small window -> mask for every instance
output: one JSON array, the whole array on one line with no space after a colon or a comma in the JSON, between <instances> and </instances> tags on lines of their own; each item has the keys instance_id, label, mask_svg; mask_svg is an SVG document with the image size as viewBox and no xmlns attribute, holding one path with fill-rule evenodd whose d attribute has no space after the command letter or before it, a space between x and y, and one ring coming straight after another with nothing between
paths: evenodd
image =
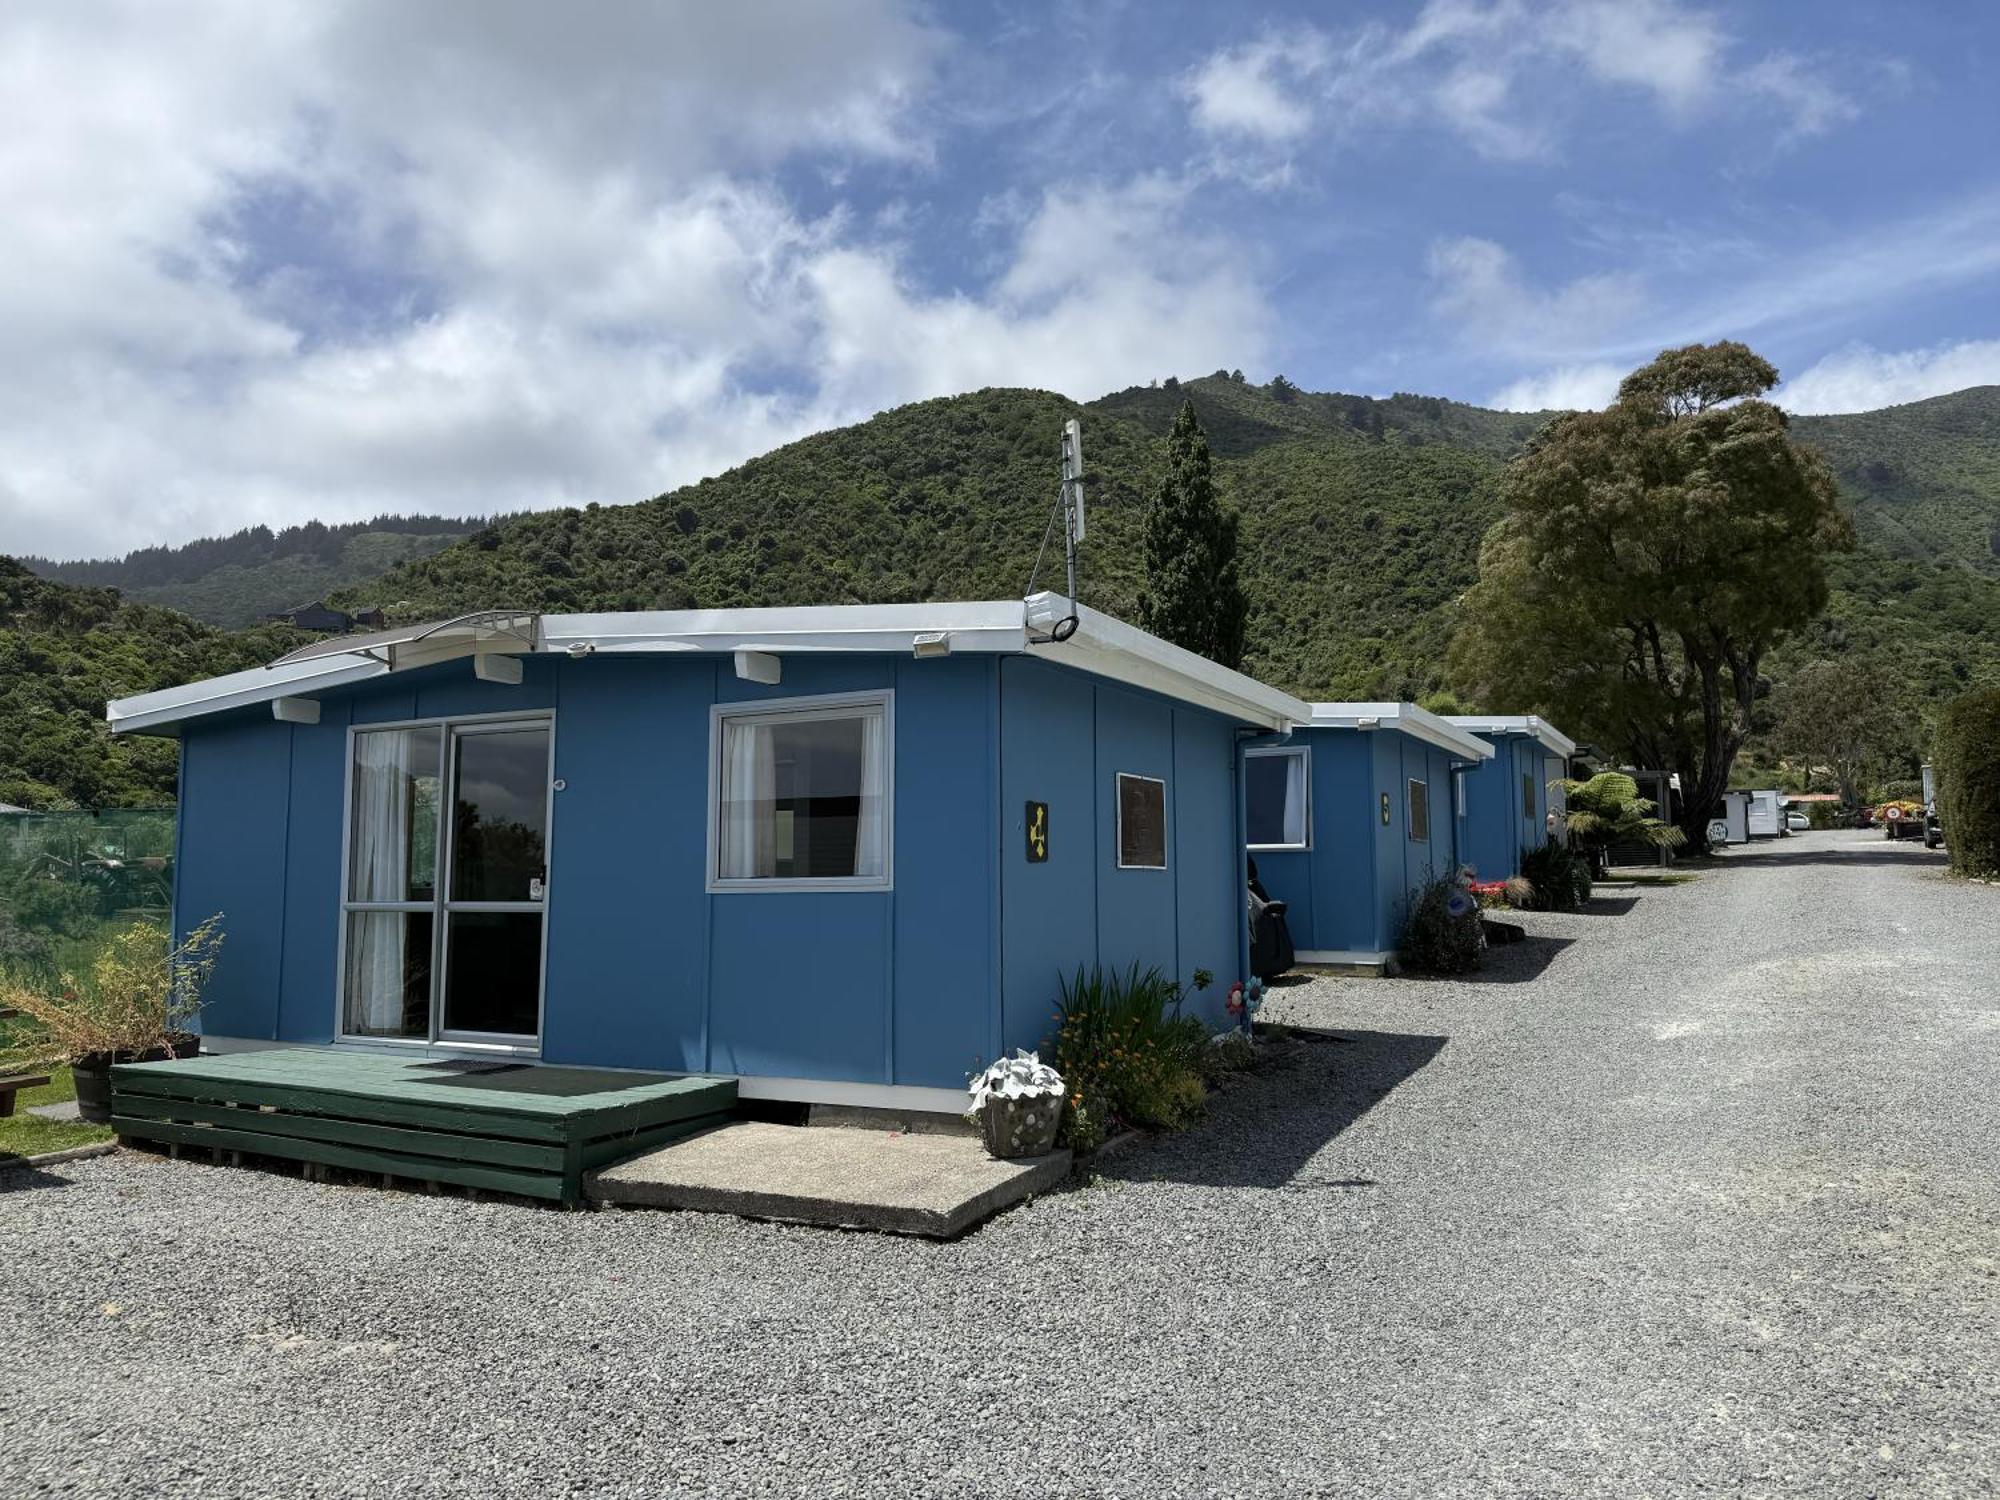
<instances>
[{"instance_id":1,"label":"small window","mask_svg":"<svg viewBox=\"0 0 2000 1500\"><path fill-rule=\"evenodd\" d=\"M1429 842L1429 821L1428 790L1425 781L1411 779L1408 783L1408 818L1409 836L1412 841Z\"/></svg>"},{"instance_id":2,"label":"small window","mask_svg":"<svg viewBox=\"0 0 2000 1500\"><path fill-rule=\"evenodd\" d=\"M1524 819L1532 821L1536 818L1535 801L1536 803L1534 779L1532 773L1524 772L1521 777Z\"/></svg>"},{"instance_id":3,"label":"small window","mask_svg":"<svg viewBox=\"0 0 2000 1500\"><path fill-rule=\"evenodd\" d=\"M1303 850L1310 845L1309 796L1309 750L1303 746L1247 750L1245 763L1247 843L1254 850Z\"/></svg>"},{"instance_id":4,"label":"small window","mask_svg":"<svg viewBox=\"0 0 2000 1500\"><path fill-rule=\"evenodd\" d=\"M714 709L711 889L889 888L891 752L889 694L860 698L815 699Z\"/></svg>"},{"instance_id":5,"label":"small window","mask_svg":"<svg viewBox=\"0 0 2000 1500\"><path fill-rule=\"evenodd\" d=\"M1156 778L1120 773L1117 777L1117 812L1118 862L1119 868L1166 869L1166 843L1165 782Z\"/></svg>"}]
</instances>

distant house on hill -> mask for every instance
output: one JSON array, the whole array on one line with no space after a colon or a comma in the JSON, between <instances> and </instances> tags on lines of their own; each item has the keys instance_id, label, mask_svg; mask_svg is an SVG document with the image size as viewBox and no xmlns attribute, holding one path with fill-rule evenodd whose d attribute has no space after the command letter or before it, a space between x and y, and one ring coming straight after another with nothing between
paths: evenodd
<instances>
[{"instance_id":1,"label":"distant house on hill","mask_svg":"<svg viewBox=\"0 0 2000 1500\"><path fill-rule=\"evenodd\" d=\"M366 610L351 614L331 607L323 601L314 602L266 616L273 623L286 623L305 630L335 634L349 633L357 627L379 629L387 622L381 609Z\"/></svg>"}]
</instances>

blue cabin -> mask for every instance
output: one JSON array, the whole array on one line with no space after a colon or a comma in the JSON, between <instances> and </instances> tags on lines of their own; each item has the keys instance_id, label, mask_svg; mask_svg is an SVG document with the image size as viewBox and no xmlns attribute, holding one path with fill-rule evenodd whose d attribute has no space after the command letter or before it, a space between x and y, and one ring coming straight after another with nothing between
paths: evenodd
<instances>
[{"instance_id":1,"label":"blue cabin","mask_svg":"<svg viewBox=\"0 0 2000 1500\"><path fill-rule=\"evenodd\" d=\"M1502 880L1520 873L1522 853L1541 846L1562 825L1565 809L1561 782L1567 778L1576 743L1536 716L1451 716L1447 722L1492 744L1494 757L1466 773L1460 835L1461 860L1473 867L1481 881Z\"/></svg>"},{"instance_id":2,"label":"blue cabin","mask_svg":"<svg viewBox=\"0 0 2000 1500\"><path fill-rule=\"evenodd\" d=\"M1460 773L1492 757L1492 745L1411 703L1317 703L1285 740L1260 742L1245 750L1246 816L1250 853L1267 894L1287 903L1287 920L1300 962L1379 971L1392 959L1411 894L1433 879L1453 875L1459 863L1456 783Z\"/></svg>"},{"instance_id":3,"label":"blue cabin","mask_svg":"<svg viewBox=\"0 0 2000 1500\"><path fill-rule=\"evenodd\" d=\"M1219 1025L1227 986L1246 971L1241 743L1305 716L1305 704L1089 609L1043 594L1026 601L558 615L498 612L313 644L277 665L111 703L114 731L178 736L181 780L176 932L220 912L225 938L201 1022L208 1051L297 1044L730 1076L745 1097L958 1111L969 1072L1048 1033L1061 976L1087 965L1156 967L1187 985L1204 969L1216 980L1189 1005Z\"/></svg>"}]
</instances>

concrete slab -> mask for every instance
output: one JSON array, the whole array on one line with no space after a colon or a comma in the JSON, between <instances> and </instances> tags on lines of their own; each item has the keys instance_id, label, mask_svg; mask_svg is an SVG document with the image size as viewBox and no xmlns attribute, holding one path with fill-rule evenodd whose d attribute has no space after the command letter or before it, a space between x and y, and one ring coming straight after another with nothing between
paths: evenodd
<instances>
[{"instance_id":1,"label":"concrete slab","mask_svg":"<svg viewBox=\"0 0 2000 1500\"><path fill-rule=\"evenodd\" d=\"M993 1161L975 1137L735 1122L585 1175L585 1193L592 1201L607 1205L685 1209L938 1238L952 1238L1005 1207L1059 1184L1069 1173L1072 1158L1067 1150L1023 1162Z\"/></svg>"},{"instance_id":2,"label":"concrete slab","mask_svg":"<svg viewBox=\"0 0 2000 1500\"><path fill-rule=\"evenodd\" d=\"M49 1104L29 1106L27 1112L39 1117L62 1122L77 1122L81 1119L79 1105L72 1099Z\"/></svg>"}]
</instances>

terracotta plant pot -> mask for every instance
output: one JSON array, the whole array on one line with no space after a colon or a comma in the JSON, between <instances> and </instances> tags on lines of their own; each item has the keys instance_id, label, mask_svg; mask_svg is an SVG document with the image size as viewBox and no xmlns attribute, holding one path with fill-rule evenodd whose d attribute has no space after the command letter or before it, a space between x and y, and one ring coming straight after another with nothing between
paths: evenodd
<instances>
[{"instance_id":1,"label":"terracotta plant pot","mask_svg":"<svg viewBox=\"0 0 2000 1500\"><path fill-rule=\"evenodd\" d=\"M1063 1101L1058 1094L1019 1098L988 1097L980 1112L981 1131L986 1148L991 1156L1005 1160L1043 1156L1053 1150L1061 1121Z\"/></svg>"}]
</instances>

